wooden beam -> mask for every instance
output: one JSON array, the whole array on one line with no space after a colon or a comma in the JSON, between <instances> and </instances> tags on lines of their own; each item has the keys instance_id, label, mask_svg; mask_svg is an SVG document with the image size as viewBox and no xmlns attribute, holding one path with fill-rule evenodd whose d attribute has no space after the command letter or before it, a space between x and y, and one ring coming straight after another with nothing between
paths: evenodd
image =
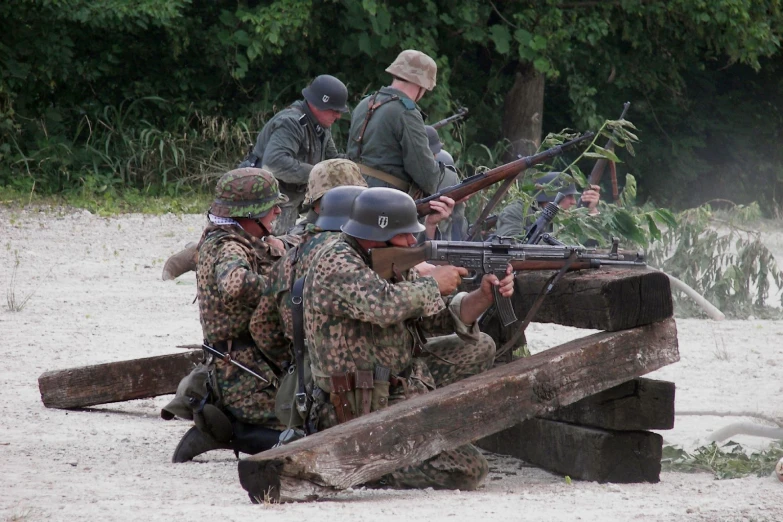
<instances>
[{"instance_id":1,"label":"wooden beam","mask_svg":"<svg viewBox=\"0 0 783 522\"><path fill-rule=\"evenodd\" d=\"M545 298L532 321L543 323L555 323L568 326L606 331L618 331L661 321L673 315L673 305L669 278L661 272L643 269L615 269L582 270L566 274ZM527 271L517 273L517 284L513 300L515 311L520 320L525 317L544 285L554 272L548 271Z\"/></svg>"},{"instance_id":2,"label":"wooden beam","mask_svg":"<svg viewBox=\"0 0 783 522\"><path fill-rule=\"evenodd\" d=\"M679 360L676 325L672 318L662 322L618 332L596 334L561 345L531 357L518 360L464 380L289 444L239 461L239 481L252 498L269 498L275 501L306 500L374 480L401 467L417 464L443 451L455 448L509 427L520 421L564 406Z\"/></svg>"},{"instance_id":3,"label":"wooden beam","mask_svg":"<svg viewBox=\"0 0 783 522\"><path fill-rule=\"evenodd\" d=\"M501 432L482 439L482 448L498 453L514 456L547 470L577 479L601 482L633 483L646 482L658 483L661 468L662 446L662 436L646 431L614 431L575 425L546 419L536 418L527 420Z\"/></svg>"},{"instance_id":4,"label":"wooden beam","mask_svg":"<svg viewBox=\"0 0 783 522\"><path fill-rule=\"evenodd\" d=\"M673 429L675 414L675 383L642 378L637 378L581 400L542 416L547 419L617 431L662 430Z\"/></svg>"},{"instance_id":5,"label":"wooden beam","mask_svg":"<svg viewBox=\"0 0 783 522\"><path fill-rule=\"evenodd\" d=\"M42 401L46 407L66 409L152 397L174 393L179 383L204 356L200 350L187 351L189 352L94 365L46 372L41 375L38 380Z\"/></svg>"}]
</instances>

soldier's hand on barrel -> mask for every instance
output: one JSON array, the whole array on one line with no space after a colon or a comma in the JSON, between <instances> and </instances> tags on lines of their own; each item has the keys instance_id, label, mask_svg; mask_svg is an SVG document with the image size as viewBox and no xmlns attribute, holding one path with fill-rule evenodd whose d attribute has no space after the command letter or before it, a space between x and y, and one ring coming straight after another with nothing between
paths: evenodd
<instances>
[{"instance_id":1,"label":"soldier's hand on barrel","mask_svg":"<svg viewBox=\"0 0 783 522\"><path fill-rule=\"evenodd\" d=\"M461 282L461 278L468 275L468 269L461 267L456 267L449 265L442 265L440 266L434 266L429 275L435 279L438 285L439 290L442 295L450 295L455 291Z\"/></svg>"},{"instance_id":2,"label":"soldier's hand on barrel","mask_svg":"<svg viewBox=\"0 0 783 522\"><path fill-rule=\"evenodd\" d=\"M425 218L425 225L436 225L445 219L447 219L451 216L455 204L454 200L446 196L441 196L441 197L430 202L430 207L434 211Z\"/></svg>"},{"instance_id":3,"label":"soldier's hand on barrel","mask_svg":"<svg viewBox=\"0 0 783 522\"><path fill-rule=\"evenodd\" d=\"M600 186L596 185L589 185L591 186L582 192L581 196L581 200L585 202L589 210L588 214L594 214L598 213L597 206L600 199Z\"/></svg>"}]
</instances>

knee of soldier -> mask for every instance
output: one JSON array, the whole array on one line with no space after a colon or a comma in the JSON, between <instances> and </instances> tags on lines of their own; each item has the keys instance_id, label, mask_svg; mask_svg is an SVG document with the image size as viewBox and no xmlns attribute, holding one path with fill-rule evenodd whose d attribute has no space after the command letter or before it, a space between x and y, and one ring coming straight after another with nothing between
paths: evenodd
<instances>
[{"instance_id":1,"label":"knee of soldier","mask_svg":"<svg viewBox=\"0 0 783 522\"><path fill-rule=\"evenodd\" d=\"M465 475L460 489L465 490L476 490L482 485L489 471L488 462L484 456L477 451L469 460L469 466Z\"/></svg>"},{"instance_id":2,"label":"knee of soldier","mask_svg":"<svg viewBox=\"0 0 783 522\"><path fill-rule=\"evenodd\" d=\"M476 344L476 353L478 359L486 363L486 368L491 367L494 362L496 351L496 346L494 341L490 335L482 332L479 336L479 338Z\"/></svg>"}]
</instances>

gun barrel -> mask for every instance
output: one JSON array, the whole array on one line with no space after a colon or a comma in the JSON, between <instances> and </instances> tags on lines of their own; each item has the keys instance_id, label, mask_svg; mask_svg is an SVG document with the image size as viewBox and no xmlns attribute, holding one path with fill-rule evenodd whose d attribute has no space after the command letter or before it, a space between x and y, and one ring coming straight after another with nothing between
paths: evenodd
<instances>
[{"instance_id":1,"label":"gun barrel","mask_svg":"<svg viewBox=\"0 0 783 522\"><path fill-rule=\"evenodd\" d=\"M428 202L443 196L448 196L457 201L493 184L517 175L528 168L544 162L561 154L565 151L595 136L593 132L587 132L582 136L534 155L521 158L494 168L486 172L469 177L461 183L443 189L436 193L416 201L418 216L425 216L433 212Z\"/></svg>"},{"instance_id":2,"label":"gun barrel","mask_svg":"<svg viewBox=\"0 0 783 522\"><path fill-rule=\"evenodd\" d=\"M210 353L215 356L235 366L252 375L265 383L270 383L267 379L262 376L244 365L234 360L225 354L214 348L210 346L205 343L202 343L202 347Z\"/></svg>"}]
</instances>

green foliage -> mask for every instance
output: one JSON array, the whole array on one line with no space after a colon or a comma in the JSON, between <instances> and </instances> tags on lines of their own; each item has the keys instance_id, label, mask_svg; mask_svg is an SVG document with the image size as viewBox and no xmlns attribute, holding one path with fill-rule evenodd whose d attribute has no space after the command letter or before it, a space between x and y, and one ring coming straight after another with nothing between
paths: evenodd
<instances>
[{"instance_id":1,"label":"green foliage","mask_svg":"<svg viewBox=\"0 0 783 522\"><path fill-rule=\"evenodd\" d=\"M389 81L384 69L402 48L418 48L434 56L439 66L438 87L421 101L433 121L463 104L471 108L472 121L442 133L448 149L466 165L476 161L478 146L491 151L501 142L504 102L518 72L534 70L547 77L544 132L565 127L597 128L606 113L615 113L620 100L631 99L645 149L635 158L625 158L639 183L641 200L651 197L680 207L701 204L700 191L709 192L706 199L740 194L740 204L758 200L770 211L777 209L783 174L783 158L778 146L783 125L779 57L781 13L779 0L643 1L566 3L490 2L428 0L392 2L372 0L276 0L238 3L225 0L61 0L31 0L0 3L0 184L55 193L64 190L116 190L127 185L155 193L172 193L241 160L264 116L291 102L314 75L332 73L347 82L353 101ZM202 134L211 118L222 118L243 135L228 146ZM333 128L339 142L349 125L343 120ZM759 181L772 189L755 195Z\"/></svg>"},{"instance_id":2,"label":"green foliage","mask_svg":"<svg viewBox=\"0 0 783 522\"><path fill-rule=\"evenodd\" d=\"M666 471L691 472L708 472L714 474L716 479L730 479L753 475L761 477L768 476L773 473L777 462L783 455L783 446L782 441L778 441L766 450L757 452L748 453L741 445L732 441L719 446L714 442L707 446L702 446L689 453L680 448L672 446L663 446L662 469Z\"/></svg>"}]
</instances>

